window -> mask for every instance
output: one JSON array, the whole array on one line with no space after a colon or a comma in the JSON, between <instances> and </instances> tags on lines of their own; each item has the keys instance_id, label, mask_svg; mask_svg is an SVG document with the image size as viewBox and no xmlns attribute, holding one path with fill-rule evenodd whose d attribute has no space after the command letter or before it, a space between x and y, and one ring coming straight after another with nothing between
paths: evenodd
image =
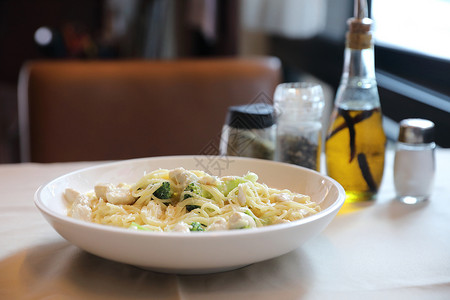
<instances>
[{"instance_id":1,"label":"window","mask_svg":"<svg viewBox=\"0 0 450 300\"><path fill-rule=\"evenodd\" d=\"M372 17L375 22L375 29L374 31L376 44L382 46L395 48L442 59L450 60L450 0L374 0L372 3Z\"/></svg>"},{"instance_id":2,"label":"window","mask_svg":"<svg viewBox=\"0 0 450 300\"><path fill-rule=\"evenodd\" d=\"M450 13L450 0L372 0L371 15L374 20L375 52L378 84L382 106L385 113L388 117L398 122L402 119L413 117L423 118L431 120L436 123L436 142L442 147L450 147L450 98L450 22L448 17Z\"/></svg>"},{"instance_id":3,"label":"window","mask_svg":"<svg viewBox=\"0 0 450 300\"><path fill-rule=\"evenodd\" d=\"M384 115L395 122L412 117L428 119L436 123L436 142L443 147L450 147L450 0L368 0L371 10L370 15L374 22L375 52L375 62L377 81ZM354 0L337 1L327 0L327 23L323 33L308 39L294 39L275 35L271 37L271 54L279 56L282 60L288 75L297 72L311 74L336 89L339 83L342 70L345 34L347 29L346 20L353 15ZM396 138L394 130L389 135L392 139Z\"/></svg>"}]
</instances>

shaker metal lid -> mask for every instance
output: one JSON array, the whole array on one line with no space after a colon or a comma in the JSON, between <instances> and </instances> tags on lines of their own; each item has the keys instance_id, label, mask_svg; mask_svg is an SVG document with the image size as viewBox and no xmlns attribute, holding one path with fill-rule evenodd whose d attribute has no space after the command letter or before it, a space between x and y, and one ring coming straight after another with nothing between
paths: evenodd
<instances>
[{"instance_id":1,"label":"shaker metal lid","mask_svg":"<svg viewBox=\"0 0 450 300\"><path fill-rule=\"evenodd\" d=\"M428 120L416 118L412 118L410 119L405 119L400 122L400 128L399 132L398 141L404 143L415 144L430 143L434 141L434 123Z\"/></svg>"},{"instance_id":2,"label":"shaker metal lid","mask_svg":"<svg viewBox=\"0 0 450 300\"><path fill-rule=\"evenodd\" d=\"M262 103L255 103L253 104L244 105L238 106L233 106L229 107L227 116L226 120L226 124L233 128L244 129L261 129L269 127L275 124L274 110L273 106L268 104Z\"/></svg>"}]
</instances>

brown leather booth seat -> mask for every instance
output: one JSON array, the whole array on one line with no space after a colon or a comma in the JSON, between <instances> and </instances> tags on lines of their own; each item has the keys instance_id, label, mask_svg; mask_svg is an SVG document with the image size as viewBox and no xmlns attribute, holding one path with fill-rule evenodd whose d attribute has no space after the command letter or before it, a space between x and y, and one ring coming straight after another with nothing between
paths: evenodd
<instances>
[{"instance_id":1,"label":"brown leather booth seat","mask_svg":"<svg viewBox=\"0 0 450 300\"><path fill-rule=\"evenodd\" d=\"M229 106L257 102L271 101L274 89L280 80L280 61L275 57L227 58L157 61L31 61L22 68L19 81L19 114L22 161L45 162L55 162L93 160L110 160L167 155L194 154L217 154L221 130Z\"/></svg>"}]
</instances>

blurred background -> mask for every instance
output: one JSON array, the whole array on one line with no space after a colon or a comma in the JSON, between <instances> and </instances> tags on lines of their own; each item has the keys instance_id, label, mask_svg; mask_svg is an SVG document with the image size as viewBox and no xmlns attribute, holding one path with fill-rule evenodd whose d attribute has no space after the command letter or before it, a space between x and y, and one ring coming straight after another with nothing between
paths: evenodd
<instances>
[{"instance_id":1,"label":"blurred background","mask_svg":"<svg viewBox=\"0 0 450 300\"><path fill-rule=\"evenodd\" d=\"M146 59L153 60L195 57L272 55L280 58L283 66L283 81L317 81L323 85L328 103L332 103L341 75L345 42L346 20L353 15L353 0L184 0L84 0L72 1L50 0L0 0L0 163L20 163L17 108L17 84L21 67L29 60L40 59L110 60L127 59ZM392 139L396 138L396 123L404 118L415 117L430 119L436 123L436 143L442 147L450 147L450 18L450 0L373 0L368 2L371 9L370 16L375 20L375 58L380 95L387 135Z\"/></svg>"}]
</instances>

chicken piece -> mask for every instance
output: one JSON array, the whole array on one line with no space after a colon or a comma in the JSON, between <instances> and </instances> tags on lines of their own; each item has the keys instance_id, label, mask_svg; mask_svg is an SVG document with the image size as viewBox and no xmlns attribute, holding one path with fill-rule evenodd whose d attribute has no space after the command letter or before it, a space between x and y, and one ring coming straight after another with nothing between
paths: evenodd
<instances>
[{"instance_id":1,"label":"chicken piece","mask_svg":"<svg viewBox=\"0 0 450 300\"><path fill-rule=\"evenodd\" d=\"M300 203L304 203L308 201L309 199L310 201L310 197L306 195L301 194L297 194L293 197L293 201L299 202Z\"/></svg>"},{"instance_id":2,"label":"chicken piece","mask_svg":"<svg viewBox=\"0 0 450 300\"><path fill-rule=\"evenodd\" d=\"M90 201L89 197L71 188L67 188L65 191L64 196L67 202L71 204L68 215L74 218L86 221L91 221L92 210L90 206Z\"/></svg>"},{"instance_id":3,"label":"chicken piece","mask_svg":"<svg viewBox=\"0 0 450 300\"><path fill-rule=\"evenodd\" d=\"M64 193L64 196L67 202L72 205L81 204L85 205L90 206L91 204L92 199L86 195L79 192L71 188L67 188Z\"/></svg>"},{"instance_id":4,"label":"chicken piece","mask_svg":"<svg viewBox=\"0 0 450 300\"><path fill-rule=\"evenodd\" d=\"M92 210L88 205L79 203L77 203L72 206L72 207L69 215L73 217L74 218L85 221L91 221L92 211Z\"/></svg>"},{"instance_id":5,"label":"chicken piece","mask_svg":"<svg viewBox=\"0 0 450 300\"><path fill-rule=\"evenodd\" d=\"M169 178L173 181L179 186L183 188L180 189L182 190L190 183L197 180L198 178L196 175L191 172L186 170L183 168L178 168L171 170L169 173Z\"/></svg>"},{"instance_id":6,"label":"chicken piece","mask_svg":"<svg viewBox=\"0 0 450 300\"><path fill-rule=\"evenodd\" d=\"M275 194L271 195L270 200L273 202L282 202L291 201L293 200L293 196L291 194L287 193L278 193L280 194Z\"/></svg>"},{"instance_id":7,"label":"chicken piece","mask_svg":"<svg viewBox=\"0 0 450 300\"><path fill-rule=\"evenodd\" d=\"M227 230L228 228L228 224L224 218L219 218L209 225L207 229L209 231L216 231Z\"/></svg>"},{"instance_id":8,"label":"chicken piece","mask_svg":"<svg viewBox=\"0 0 450 300\"><path fill-rule=\"evenodd\" d=\"M130 190L128 189L122 189L118 188L106 193L106 200L110 203L118 205L129 205L133 204L136 200L131 194Z\"/></svg>"},{"instance_id":9,"label":"chicken piece","mask_svg":"<svg viewBox=\"0 0 450 300\"><path fill-rule=\"evenodd\" d=\"M107 183L101 183L96 185L95 184L94 190L97 197L99 199L101 198L106 201L106 193L114 189L114 185Z\"/></svg>"},{"instance_id":10,"label":"chicken piece","mask_svg":"<svg viewBox=\"0 0 450 300\"><path fill-rule=\"evenodd\" d=\"M95 186L95 193L97 197L102 199L110 203L118 205L128 205L133 204L136 200L136 198L132 196L130 189L126 187L117 187L111 184L99 184Z\"/></svg>"},{"instance_id":11,"label":"chicken piece","mask_svg":"<svg viewBox=\"0 0 450 300\"><path fill-rule=\"evenodd\" d=\"M238 187L238 200L240 205L243 206L246 204L246 194L244 190L244 184L239 184Z\"/></svg>"},{"instance_id":12,"label":"chicken piece","mask_svg":"<svg viewBox=\"0 0 450 300\"><path fill-rule=\"evenodd\" d=\"M72 204L76 202L79 202L81 196L83 195L81 193L71 188L66 188L64 194L64 196L66 200L69 204Z\"/></svg>"},{"instance_id":13,"label":"chicken piece","mask_svg":"<svg viewBox=\"0 0 450 300\"><path fill-rule=\"evenodd\" d=\"M187 223L183 222L180 222L176 224L173 229L174 232L190 232L190 227Z\"/></svg>"},{"instance_id":14,"label":"chicken piece","mask_svg":"<svg viewBox=\"0 0 450 300\"><path fill-rule=\"evenodd\" d=\"M240 212L235 212L230 216L229 221L229 229L233 229L256 228L256 223L252 217L244 213Z\"/></svg>"},{"instance_id":15,"label":"chicken piece","mask_svg":"<svg viewBox=\"0 0 450 300\"><path fill-rule=\"evenodd\" d=\"M197 181L201 184L208 185L212 185L216 186L220 183L219 179L215 176L212 176L208 174L206 174L206 175L202 177Z\"/></svg>"}]
</instances>

